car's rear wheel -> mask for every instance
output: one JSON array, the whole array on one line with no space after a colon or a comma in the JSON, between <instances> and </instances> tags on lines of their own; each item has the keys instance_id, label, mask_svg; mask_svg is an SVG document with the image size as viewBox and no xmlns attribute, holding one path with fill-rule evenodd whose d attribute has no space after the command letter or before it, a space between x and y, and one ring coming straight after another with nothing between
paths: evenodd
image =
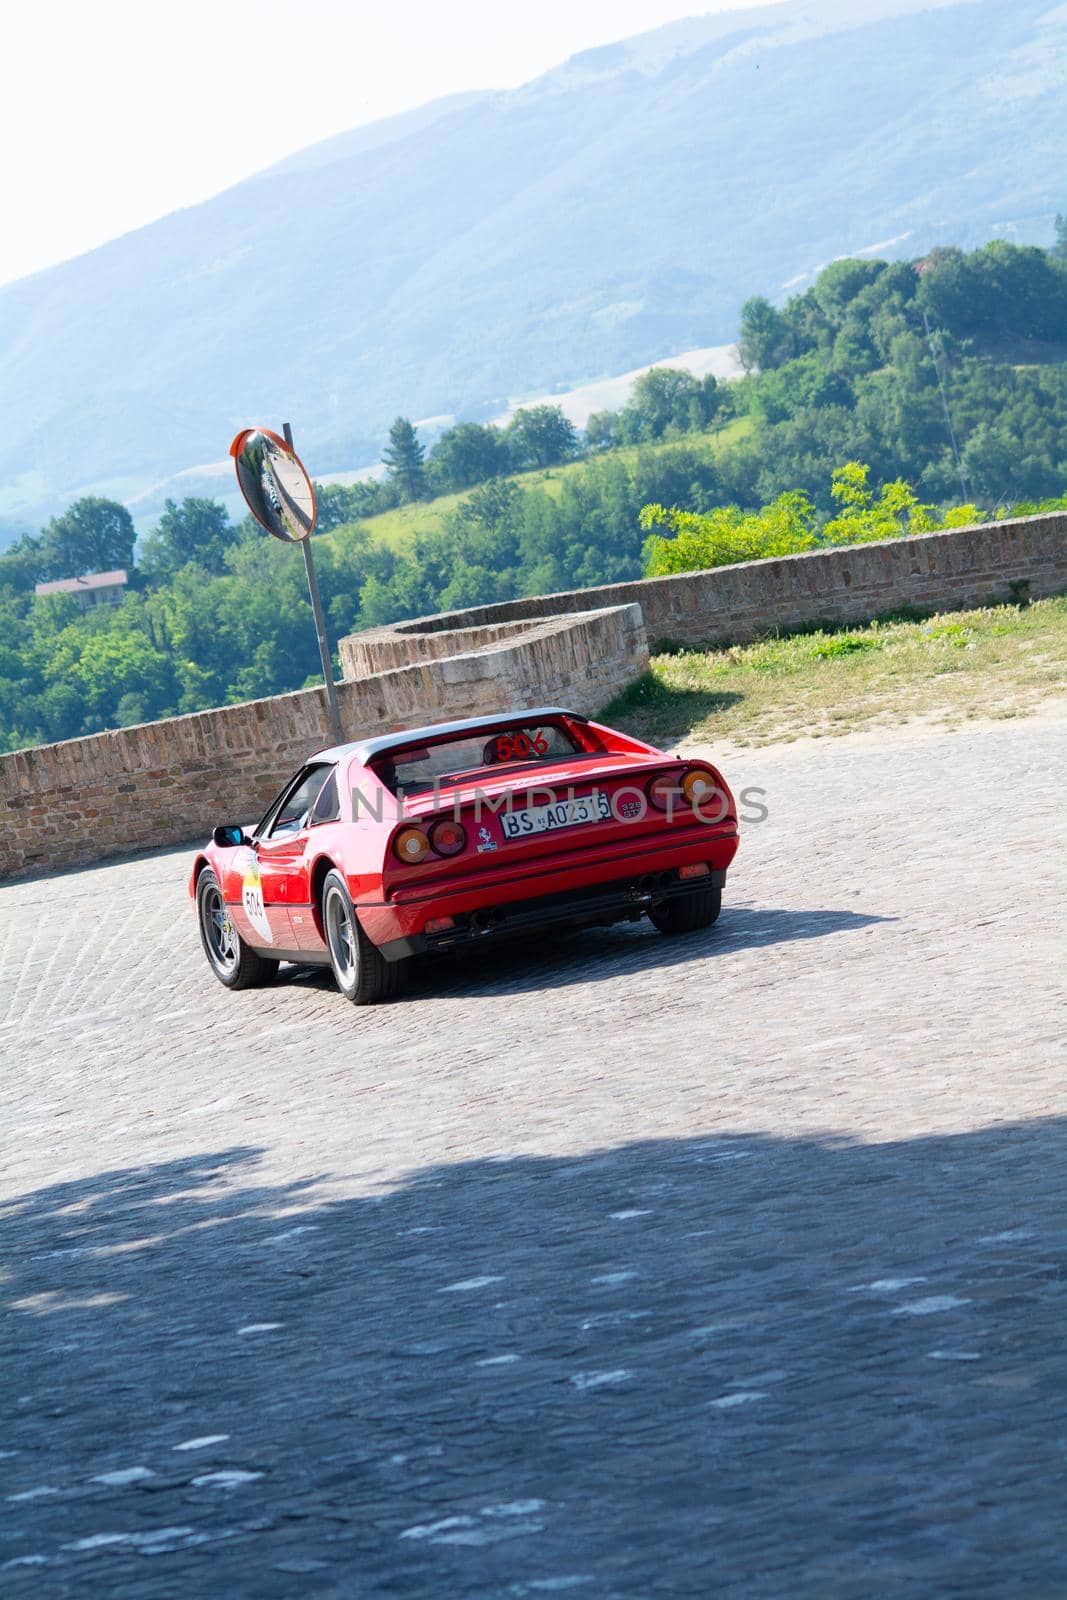
<instances>
[{"instance_id":1,"label":"car's rear wheel","mask_svg":"<svg viewBox=\"0 0 1067 1600\"><path fill-rule=\"evenodd\" d=\"M709 927L717 920L721 909L721 888L699 890L669 901L649 911L649 919L660 932L669 935L681 934Z\"/></svg>"},{"instance_id":2,"label":"car's rear wheel","mask_svg":"<svg viewBox=\"0 0 1067 1600\"><path fill-rule=\"evenodd\" d=\"M322 923L336 983L342 994L354 1004L365 1005L392 998L401 991L406 973L406 961L388 962L361 927L344 880L338 872L332 870L324 880L322 891Z\"/></svg>"},{"instance_id":3,"label":"car's rear wheel","mask_svg":"<svg viewBox=\"0 0 1067 1600\"><path fill-rule=\"evenodd\" d=\"M241 938L228 913L217 877L211 868L206 867L201 871L197 884L197 911L201 940L210 965L219 981L230 989L239 990L264 984L275 976L279 963L252 950Z\"/></svg>"}]
</instances>

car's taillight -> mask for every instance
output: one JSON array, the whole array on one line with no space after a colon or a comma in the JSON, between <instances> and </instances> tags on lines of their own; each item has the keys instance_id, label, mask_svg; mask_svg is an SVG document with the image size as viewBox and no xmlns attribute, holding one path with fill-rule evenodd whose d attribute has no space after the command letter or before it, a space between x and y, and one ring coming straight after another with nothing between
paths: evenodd
<instances>
[{"instance_id":1,"label":"car's taillight","mask_svg":"<svg viewBox=\"0 0 1067 1600\"><path fill-rule=\"evenodd\" d=\"M433 823L429 831L429 843L435 853L444 857L453 857L462 852L467 842L466 830L457 820L442 818Z\"/></svg>"},{"instance_id":2,"label":"car's taillight","mask_svg":"<svg viewBox=\"0 0 1067 1600\"><path fill-rule=\"evenodd\" d=\"M666 811L679 800L679 786L676 774L661 774L648 781L645 791L650 803L658 809Z\"/></svg>"},{"instance_id":3,"label":"car's taillight","mask_svg":"<svg viewBox=\"0 0 1067 1600\"><path fill-rule=\"evenodd\" d=\"M691 768L682 776L682 791L686 801L693 805L699 805L713 798L717 785L714 775L706 769Z\"/></svg>"},{"instance_id":4,"label":"car's taillight","mask_svg":"<svg viewBox=\"0 0 1067 1600\"><path fill-rule=\"evenodd\" d=\"M408 827L403 829L395 836L392 847L397 859L406 864L417 864L426 858L430 848L428 836L418 828Z\"/></svg>"}]
</instances>

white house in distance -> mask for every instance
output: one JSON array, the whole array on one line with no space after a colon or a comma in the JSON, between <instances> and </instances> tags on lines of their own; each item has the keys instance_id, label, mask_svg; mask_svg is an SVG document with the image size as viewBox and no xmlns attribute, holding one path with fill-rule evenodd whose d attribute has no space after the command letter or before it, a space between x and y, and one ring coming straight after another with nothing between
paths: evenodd
<instances>
[{"instance_id":1,"label":"white house in distance","mask_svg":"<svg viewBox=\"0 0 1067 1600\"><path fill-rule=\"evenodd\" d=\"M75 594L85 610L100 605L116 604L120 602L128 582L127 572L121 568L113 571L66 579L37 583L35 587L35 595L58 594Z\"/></svg>"}]
</instances>

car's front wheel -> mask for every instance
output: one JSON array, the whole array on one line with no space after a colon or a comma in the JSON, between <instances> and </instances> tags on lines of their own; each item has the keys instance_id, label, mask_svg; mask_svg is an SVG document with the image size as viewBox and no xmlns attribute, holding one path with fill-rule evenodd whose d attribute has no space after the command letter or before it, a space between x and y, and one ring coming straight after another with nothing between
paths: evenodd
<instances>
[{"instance_id":1,"label":"car's front wheel","mask_svg":"<svg viewBox=\"0 0 1067 1600\"><path fill-rule=\"evenodd\" d=\"M322 923L336 983L342 994L354 1004L365 1005L392 998L402 989L407 962L388 962L368 937L359 923L344 878L336 871L330 871L324 881L322 891Z\"/></svg>"},{"instance_id":2,"label":"car's front wheel","mask_svg":"<svg viewBox=\"0 0 1067 1600\"><path fill-rule=\"evenodd\" d=\"M654 926L662 933L672 935L690 932L709 927L716 921L720 913L722 893L720 888L709 888L696 891L669 901L649 911L649 917Z\"/></svg>"},{"instance_id":3,"label":"car's front wheel","mask_svg":"<svg viewBox=\"0 0 1067 1600\"><path fill-rule=\"evenodd\" d=\"M245 944L229 916L217 877L211 868L206 867L201 871L197 884L197 910L200 935L210 966L221 983L234 991L264 984L275 976L280 962L260 955Z\"/></svg>"}]
</instances>

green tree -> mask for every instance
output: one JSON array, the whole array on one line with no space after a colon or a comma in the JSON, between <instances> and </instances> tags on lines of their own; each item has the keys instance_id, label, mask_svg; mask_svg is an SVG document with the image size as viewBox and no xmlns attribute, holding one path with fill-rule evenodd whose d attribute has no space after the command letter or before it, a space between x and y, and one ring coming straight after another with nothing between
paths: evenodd
<instances>
[{"instance_id":1,"label":"green tree","mask_svg":"<svg viewBox=\"0 0 1067 1600\"><path fill-rule=\"evenodd\" d=\"M445 492L458 491L483 482L507 471L509 464L508 449L501 431L496 426L465 422L444 431L429 454L428 469L432 485Z\"/></svg>"},{"instance_id":2,"label":"green tree","mask_svg":"<svg viewBox=\"0 0 1067 1600\"><path fill-rule=\"evenodd\" d=\"M143 631L141 597L129 595L115 614L107 617L78 618L50 636L39 635L42 657L41 673L45 695L51 695L52 716L63 706L74 713L75 725L62 728L59 737L94 732L119 723L118 705L126 696L126 714L134 718L157 718L174 710L173 663L166 653L155 648ZM71 707L68 695L73 689L77 703Z\"/></svg>"},{"instance_id":3,"label":"green tree","mask_svg":"<svg viewBox=\"0 0 1067 1600\"><path fill-rule=\"evenodd\" d=\"M313 486L315 494L317 511L316 533L325 533L355 521L362 513L358 496L352 492L357 487L338 484L324 485L316 482Z\"/></svg>"},{"instance_id":4,"label":"green tree","mask_svg":"<svg viewBox=\"0 0 1067 1600\"><path fill-rule=\"evenodd\" d=\"M910 486L901 479L886 483L876 498L869 484L870 468L865 464L851 460L833 472L831 494L839 509L837 516L826 523L822 531L822 539L828 544L854 544L871 542L931 531L940 524L930 507L920 504Z\"/></svg>"},{"instance_id":5,"label":"green tree","mask_svg":"<svg viewBox=\"0 0 1067 1600\"><path fill-rule=\"evenodd\" d=\"M701 426L716 425L725 420L730 411L730 392L727 385L719 382L713 374L709 372L699 382L699 409Z\"/></svg>"},{"instance_id":6,"label":"green tree","mask_svg":"<svg viewBox=\"0 0 1067 1600\"><path fill-rule=\"evenodd\" d=\"M781 364L798 353L787 319L763 297L752 297L742 306L738 351L746 373L758 369L762 371Z\"/></svg>"},{"instance_id":7,"label":"green tree","mask_svg":"<svg viewBox=\"0 0 1067 1600\"><path fill-rule=\"evenodd\" d=\"M805 495L790 491L759 512L747 513L735 506L722 507L702 515L654 504L643 506L639 524L645 531L664 526L674 536L669 538L652 533L646 544L646 575L653 577L732 564L741 561L798 553L815 546L814 507Z\"/></svg>"},{"instance_id":8,"label":"green tree","mask_svg":"<svg viewBox=\"0 0 1067 1600\"><path fill-rule=\"evenodd\" d=\"M392 509L400 503L401 496L396 484L388 479L361 479L349 486L345 492L347 516L345 520L351 521L371 517Z\"/></svg>"},{"instance_id":9,"label":"green tree","mask_svg":"<svg viewBox=\"0 0 1067 1600\"><path fill-rule=\"evenodd\" d=\"M1062 261L1067 261L1067 215L1058 213L1055 220L1055 242L1050 252L1055 259Z\"/></svg>"},{"instance_id":10,"label":"green tree","mask_svg":"<svg viewBox=\"0 0 1067 1600\"><path fill-rule=\"evenodd\" d=\"M813 296L830 320L839 320L848 306L855 301L862 291L874 283L886 269L886 263L879 260L843 258L833 262L819 274L813 287Z\"/></svg>"},{"instance_id":11,"label":"green tree","mask_svg":"<svg viewBox=\"0 0 1067 1600\"><path fill-rule=\"evenodd\" d=\"M816 353L808 353L784 364L761 373L755 381L754 398L756 411L767 421L772 423L793 417L807 410L851 404L853 396L849 384L840 372L828 368Z\"/></svg>"},{"instance_id":12,"label":"green tree","mask_svg":"<svg viewBox=\"0 0 1067 1600\"><path fill-rule=\"evenodd\" d=\"M512 481L500 478L479 486L444 519L443 535L446 546L472 566L482 566L498 571L514 568L518 560L518 543L522 490Z\"/></svg>"},{"instance_id":13,"label":"green tree","mask_svg":"<svg viewBox=\"0 0 1067 1600\"><path fill-rule=\"evenodd\" d=\"M603 410L589 414L585 429L585 439L587 448L592 451L609 450L616 447L621 441L619 414L610 410Z\"/></svg>"},{"instance_id":14,"label":"green tree","mask_svg":"<svg viewBox=\"0 0 1067 1600\"><path fill-rule=\"evenodd\" d=\"M7 586L16 593L31 594L36 583L45 579L47 567L42 538L27 533L14 542L0 557L0 587Z\"/></svg>"},{"instance_id":15,"label":"green tree","mask_svg":"<svg viewBox=\"0 0 1067 1600\"><path fill-rule=\"evenodd\" d=\"M135 530L128 510L118 502L100 497L84 497L73 503L66 512L50 521L42 535L42 563L51 579L83 576L93 573L133 567Z\"/></svg>"},{"instance_id":16,"label":"green tree","mask_svg":"<svg viewBox=\"0 0 1067 1600\"><path fill-rule=\"evenodd\" d=\"M189 562L214 575L225 572L225 557L237 535L224 505L208 498L186 497L180 505L168 497L158 525L145 540L141 565L146 576L157 580L169 577Z\"/></svg>"},{"instance_id":17,"label":"green tree","mask_svg":"<svg viewBox=\"0 0 1067 1600\"><path fill-rule=\"evenodd\" d=\"M688 371L666 367L653 367L635 380L630 397L621 414L620 421L624 437L631 442L661 440L670 427L685 432L695 424L698 428L703 422L702 391L700 386Z\"/></svg>"},{"instance_id":18,"label":"green tree","mask_svg":"<svg viewBox=\"0 0 1067 1600\"><path fill-rule=\"evenodd\" d=\"M386 464L389 480L395 484L403 500L410 501L424 498L426 493L425 452L414 427L407 417L397 416L390 429L388 446L383 452L382 460Z\"/></svg>"},{"instance_id":19,"label":"green tree","mask_svg":"<svg viewBox=\"0 0 1067 1600\"><path fill-rule=\"evenodd\" d=\"M513 463L518 470L549 467L572 459L578 454L579 444L577 431L560 407L546 404L518 410L507 427L506 436Z\"/></svg>"},{"instance_id":20,"label":"green tree","mask_svg":"<svg viewBox=\"0 0 1067 1600\"><path fill-rule=\"evenodd\" d=\"M922 266L919 302L934 322L958 339L972 338L988 346L991 341L1036 339L1063 342L1067 336L1067 270L1051 252L995 240L968 256L957 250L934 251Z\"/></svg>"}]
</instances>

